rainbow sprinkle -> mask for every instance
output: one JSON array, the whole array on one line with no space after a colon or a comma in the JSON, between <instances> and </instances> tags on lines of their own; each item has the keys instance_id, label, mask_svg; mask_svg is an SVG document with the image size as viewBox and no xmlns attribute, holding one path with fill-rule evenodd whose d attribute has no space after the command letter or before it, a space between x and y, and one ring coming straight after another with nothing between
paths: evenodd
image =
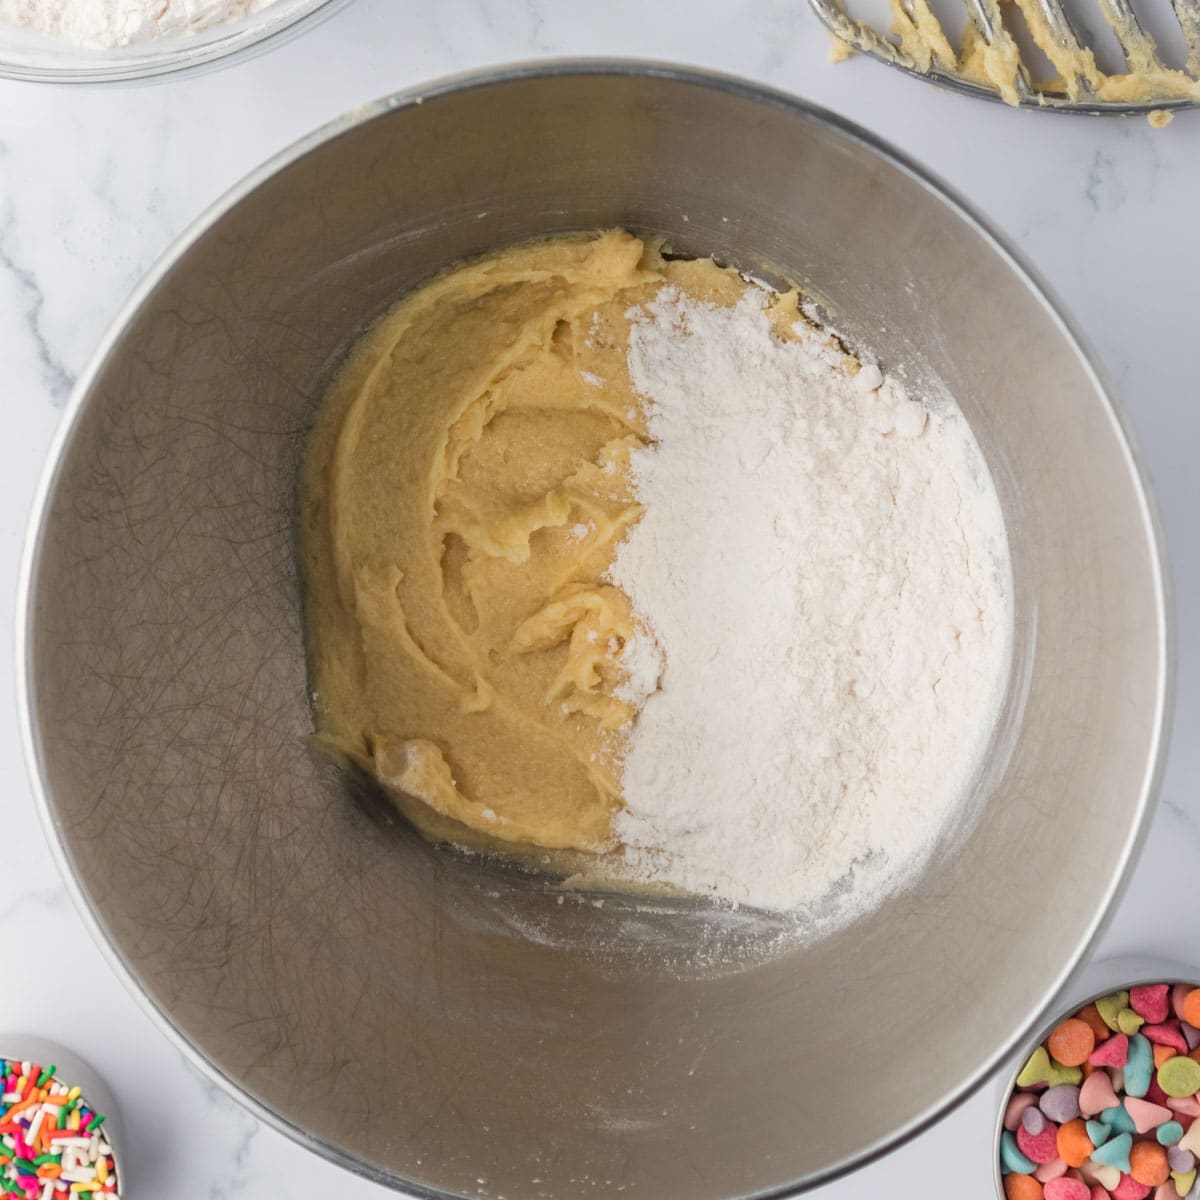
<instances>
[{"instance_id":1,"label":"rainbow sprinkle","mask_svg":"<svg viewBox=\"0 0 1200 1200\"><path fill-rule=\"evenodd\" d=\"M0 1058L0 1200L66 1200L70 1198L118 1200L116 1167L111 1146L100 1131L106 1117L87 1106L78 1087L69 1087L55 1078L56 1067Z\"/></svg>"}]
</instances>

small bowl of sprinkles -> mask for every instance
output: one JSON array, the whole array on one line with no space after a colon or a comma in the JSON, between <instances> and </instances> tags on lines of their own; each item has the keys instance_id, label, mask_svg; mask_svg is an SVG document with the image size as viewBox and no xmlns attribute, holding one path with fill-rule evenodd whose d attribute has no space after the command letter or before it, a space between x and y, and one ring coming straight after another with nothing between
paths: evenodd
<instances>
[{"instance_id":1,"label":"small bowl of sprinkles","mask_svg":"<svg viewBox=\"0 0 1200 1200\"><path fill-rule=\"evenodd\" d=\"M1200 1200L1200 974L1178 970L1123 977L1119 985L1085 991L1048 1026L1032 1051L1027 1053L1005 1091L998 1122L997 1145L999 1194L1007 1200Z\"/></svg>"},{"instance_id":2,"label":"small bowl of sprinkles","mask_svg":"<svg viewBox=\"0 0 1200 1200\"><path fill-rule=\"evenodd\" d=\"M0 1193L4 1200L69 1200L103 1196L104 1200L120 1200L122 1182L111 1124L112 1104L106 1088L88 1067L69 1052L48 1042L0 1038Z\"/></svg>"}]
</instances>

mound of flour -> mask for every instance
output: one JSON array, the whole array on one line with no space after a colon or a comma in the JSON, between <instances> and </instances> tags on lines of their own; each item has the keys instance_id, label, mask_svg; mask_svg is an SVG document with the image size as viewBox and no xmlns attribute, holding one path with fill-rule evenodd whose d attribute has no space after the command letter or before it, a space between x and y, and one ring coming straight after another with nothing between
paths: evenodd
<instances>
[{"instance_id":1,"label":"mound of flour","mask_svg":"<svg viewBox=\"0 0 1200 1200\"><path fill-rule=\"evenodd\" d=\"M1009 559L1000 505L968 425L953 403L927 407L869 365L853 375L834 340L807 325L796 326L797 342L777 337L766 309L769 293L752 287L733 308L712 307L667 288L633 317L628 359L635 388L646 399L653 444L633 455L633 476L646 513L619 547L610 578L627 593L666 661L660 688L648 697L633 728L622 779L626 806L616 821L630 877L765 908L819 913L834 903L843 917L867 910L921 863L973 782L1005 689L1011 650Z\"/></svg>"},{"instance_id":2,"label":"mound of flour","mask_svg":"<svg viewBox=\"0 0 1200 1200\"><path fill-rule=\"evenodd\" d=\"M0 20L78 45L113 48L139 42L194 33L236 18L251 15L267 7L273 0L0 0Z\"/></svg>"}]
</instances>

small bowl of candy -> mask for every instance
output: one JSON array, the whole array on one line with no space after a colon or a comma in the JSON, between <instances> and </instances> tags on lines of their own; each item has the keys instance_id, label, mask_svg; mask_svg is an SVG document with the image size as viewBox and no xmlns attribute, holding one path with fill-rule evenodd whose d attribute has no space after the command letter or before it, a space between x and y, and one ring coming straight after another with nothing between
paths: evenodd
<instances>
[{"instance_id":1,"label":"small bowl of candy","mask_svg":"<svg viewBox=\"0 0 1200 1200\"><path fill-rule=\"evenodd\" d=\"M1200 1200L1200 976L1165 971L1099 990L1087 989L1049 1025L1007 1085L999 1116L996 1142L998 1195L1013 1200Z\"/></svg>"},{"instance_id":2,"label":"small bowl of candy","mask_svg":"<svg viewBox=\"0 0 1200 1200\"><path fill-rule=\"evenodd\" d=\"M89 1066L67 1050L43 1039L0 1037L0 1191L7 1200L118 1200L125 1184L117 1151L111 1094Z\"/></svg>"}]
</instances>

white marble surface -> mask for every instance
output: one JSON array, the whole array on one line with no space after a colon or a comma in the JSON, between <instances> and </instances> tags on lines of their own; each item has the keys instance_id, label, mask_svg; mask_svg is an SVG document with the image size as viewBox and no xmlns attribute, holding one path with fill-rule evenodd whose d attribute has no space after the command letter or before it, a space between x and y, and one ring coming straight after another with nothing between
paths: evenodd
<instances>
[{"instance_id":1,"label":"white marble surface","mask_svg":"<svg viewBox=\"0 0 1200 1200\"><path fill-rule=\"evenodd\" d=\"M1179 631L1179 680L1176 731L1163 797L1138 871L1104 941L1104 951L1129 951L1147 934L1153 946L1200 965L1195 879L1200 855L1200 533L1200 404L1195 347L1200 337L1200 113L1184 114L1162 133L1137 120L1114 122L1016 112L942 93L864 60L828 67L825 36L801 0L523 0L358 0L324 26L271 54L218 73L164 85L108 90L0 82L0 362L6 432L0 449L0 624L11 625L20 544L34 484L72 381L135 279L193 217L263 158L351 106L443 73L514 59L565 54L625 55L678 60L735 72L791 90L862 123L925 163L978 205L1033 261L1096 345L1126 403L1161 499L1173 561ZM187 1067L111 974L64 896L38 827L23 769L11 688L0 689L0 760L6 772L2 848L9 884L0 894L0 931L8 961L28 928L73 957L88 984L47 997L25 973L8 971L0 997L0 1027L68 1038L92 1055L124 1102L135 1196L186 1200L385 1196L384 1190L344 1174L259 1124ZM980 1155L987 1153L995 1097L990 1087L913 1144L818 1193L841 1200L978 1193ZM138 1090L146 1076L159 1079L153 1097ZM10 638L4 637L0 654L10 675Z\"/></svg>"}]
</instances>

